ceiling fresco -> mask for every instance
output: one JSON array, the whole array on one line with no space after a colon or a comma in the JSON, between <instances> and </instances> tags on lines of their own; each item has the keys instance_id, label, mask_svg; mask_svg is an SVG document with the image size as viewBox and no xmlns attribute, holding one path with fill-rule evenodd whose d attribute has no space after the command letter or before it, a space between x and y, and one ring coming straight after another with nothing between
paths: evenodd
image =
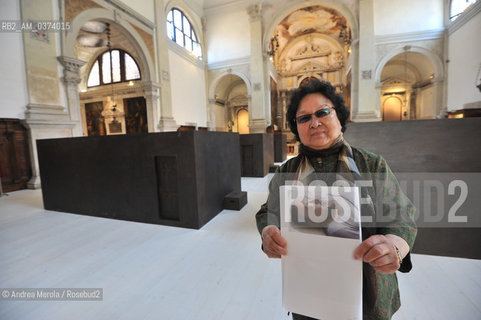
<instances>
[{"instance_id":1,"label":"ceiling fresco","mask_svg":"<svg viewBox=\"0 0 481 320\"><path fill-rule=\"evenodd\" d=\"M293 12L283 19L275 29L271 42L271 51L281 52L287 45L290 41L300 36L311 33L320 33L328 35L341 42L348 43L351 39L350 30L346 18L334 9L327 8L320 6L311 6Z\"/></svg>"}]
</instances>

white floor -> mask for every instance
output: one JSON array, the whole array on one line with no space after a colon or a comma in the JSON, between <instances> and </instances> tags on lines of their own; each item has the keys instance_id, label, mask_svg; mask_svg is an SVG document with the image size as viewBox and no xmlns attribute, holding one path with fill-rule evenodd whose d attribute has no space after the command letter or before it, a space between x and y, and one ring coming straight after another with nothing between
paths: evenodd
<instances>
[{"instance_id":1,"label":"white floor","mask_svg":"<svg viewBox=\"0 0 481 320\"><path fill-rule=\"evenodd\" d=\"M194 230L105 219L43 210L41 190L18 191L0 199L0 288L103 288L103 301L0 301L0 319L167 319L171 320L256 319L262 320L289 319L281 304L280 260L268 260L260 250L260 238L256 230L254 215L266 198L269 175L265 178L242 178L242 189L248 192L248 203L240 212L224 210L200 230ZM462 259L419 255L413 255L414 268L411 273L399 275L402 300L402 307L393 319L401 320L426 319L481 319L481 260Z\"/></svg>"}]
</instances>

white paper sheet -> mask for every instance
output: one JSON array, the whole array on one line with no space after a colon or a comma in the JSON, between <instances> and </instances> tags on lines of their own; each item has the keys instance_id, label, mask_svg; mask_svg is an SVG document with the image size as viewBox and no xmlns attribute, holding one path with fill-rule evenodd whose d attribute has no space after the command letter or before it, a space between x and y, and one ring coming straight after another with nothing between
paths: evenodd
<instances>
[{"instance_id":1,"label":"white paper sheet","mask_svg":"<svg viewBox=\"0 0 481 320\"><path fill-rule=\"evenodd\" d=\"M362 262L353 258L353 252L361 241L360 224L359 187L316 187L322 189L319 195L319 189L313 191L312 187L288 186L282 186L280 190L281 218L281 233L288 243L288 254L282 257L283 299L283 305L288 311L323 320L362 320ZM301 220L293 216L300 212L291 209L297 203L309 207L309 213L306 209L303 214L309 214L321 228L315 228L313 223L295 222ZM357 225L358 233L354 234L352 230L353 225ZM327 210L321 214L320 207ZM352 238L344 238L339 236L348 236ZM349 230L344 232L340 229Z\"/></svg>"}]
</instances>

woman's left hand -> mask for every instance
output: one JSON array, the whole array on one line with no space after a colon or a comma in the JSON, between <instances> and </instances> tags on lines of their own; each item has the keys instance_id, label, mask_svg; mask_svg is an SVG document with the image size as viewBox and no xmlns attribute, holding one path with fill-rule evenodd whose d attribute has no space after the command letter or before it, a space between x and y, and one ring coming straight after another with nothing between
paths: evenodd
<instances>
[{"instance_id":1,"label":"woman's left hand","mask_svg":"<svg viewBox=\"0 0 481 320\"><path fill-rule=\"evenodd\" d=\"M394 273L399 269L400 265L399 257L394 246L401 247L396 243L400 240L405 241L401 238L393 235L373 235L365 240L354 250L354 259L361 259L365 262L370 264L377 272L388 274ZM395 239L391 236L397 237Z\"/></svg>"}]
</instances>

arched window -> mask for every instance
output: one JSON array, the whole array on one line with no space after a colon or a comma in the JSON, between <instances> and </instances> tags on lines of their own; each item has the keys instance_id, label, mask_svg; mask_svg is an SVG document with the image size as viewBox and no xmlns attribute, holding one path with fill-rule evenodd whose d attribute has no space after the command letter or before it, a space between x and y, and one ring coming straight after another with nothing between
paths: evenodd
<instances>
[{"instance_id":1,"label":"arched window","mask_svg":"<svg viewBox=\"0 0 481 320\"><path fill-rule=\"evenodd\" d=\"M172 8L169 12L167 16L167 33L168 37L180 46L183 47L190 52L200 60L202 60L202 52L200 44L191 23L181 10L176 8Z\"/></svg>"},{"instance_id":2,"label":"arched window","mask_svg":"<svg viewBox=\"0 0 481 320\"><path fill-rule=\"evenodd\" d=\"M473 4L477 2L479 0L451 0L450 11L450 21L454 20Z\"/></svg>"},{"instance_id":3,"label":"arched window","mask_svg":"<svg viewBox=\"0 0 481 320\"><path fill-rule=\"evenodd\" d=\"M88 79L87 86L90 87L133 80L141 79L140 69L134 59L125 51L117 49L113 49L105 52L103 54L99 55L92 67Z\"/></svg>"}]
</instances>

